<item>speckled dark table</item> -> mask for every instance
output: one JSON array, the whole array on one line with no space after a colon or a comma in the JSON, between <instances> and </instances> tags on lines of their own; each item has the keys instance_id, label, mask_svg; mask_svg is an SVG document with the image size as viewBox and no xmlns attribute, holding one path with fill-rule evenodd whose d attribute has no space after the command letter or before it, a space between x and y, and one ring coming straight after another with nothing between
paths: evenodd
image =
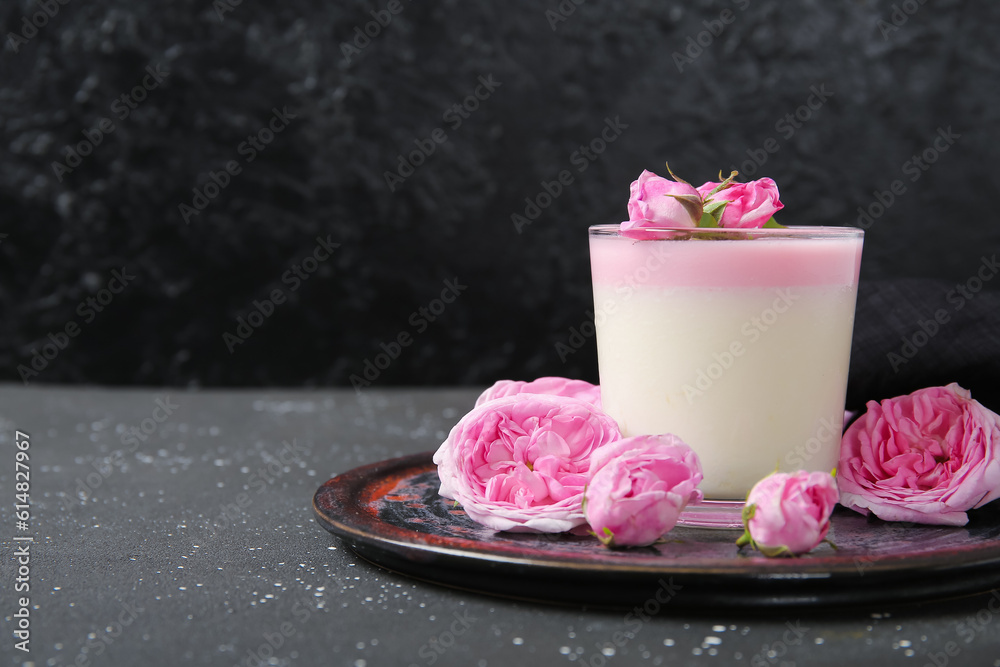
<instances>
[{"instance_id":1,"label":"speckled dark table","mask_svg":"<svg viewBox=\"0 0 1000 667\"><path fill-rule=\"evenodd\" d=\"M315 522L310 503L316 488L329 477L361 464L433 448L474 400L475 390L369 391L359 400L352 391L180 391L0 387L0 525L4 553L0 575L3 626L0 665L342 665L346 666L473 665L776 665L1000 665L1000 603L990 594L916 605L850 609L696 613L664 608L646 623L627 622L625 612L529 604L451 590L388 573L361 561ZM36 537L30 548L30 654L14 648L17 565L13 535ZM31 526L18 532L13 509L15 431L30 435Z\"/></svg>"}]
</instances>

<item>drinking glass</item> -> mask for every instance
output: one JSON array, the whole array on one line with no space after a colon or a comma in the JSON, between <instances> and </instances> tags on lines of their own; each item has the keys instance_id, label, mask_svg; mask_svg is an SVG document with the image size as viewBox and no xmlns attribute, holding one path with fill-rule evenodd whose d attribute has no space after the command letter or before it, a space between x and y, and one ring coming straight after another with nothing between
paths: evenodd
<instances>
[{"instance_id":1,"label":"drinking glass","mask_svg":"<svg viewBox=\"0 0 1000 667\"><path fill-rule=\"evenodd\" d=\"M695 450L702 464L704 503L688 507L681 524L738 528L744 497L755 483L774 471L832 471L839 456L863 233L856 228L812 227L741 229L642 228L637 238L620 233L618 225L597 225L589 229L601 393L604 410L618 422L623 435L674 433Z\"/></svg>"}]
</instances>

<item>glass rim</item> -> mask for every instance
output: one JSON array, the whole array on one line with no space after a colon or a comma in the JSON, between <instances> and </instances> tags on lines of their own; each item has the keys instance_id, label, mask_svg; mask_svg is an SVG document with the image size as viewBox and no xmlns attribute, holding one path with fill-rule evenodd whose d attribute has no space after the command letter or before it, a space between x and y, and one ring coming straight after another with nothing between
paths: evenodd
<instances>
[{"instance_id":1,"label":"glass rim","mask_svg":"<svg viewBox=\"0 0 1000 667\"><path fill-rule=\"evenodd\" d=\"M591 225L588 229L590 237L612 237L626 239L631 241L652 240L670 240L681 234L688 238L692 235L710 234L718 241L720 235L724 238L731 235L735 241L751 238L800 239L807 238L832 239L841 238L863 238L865 230L857 227L813 226L792 226L777 228L704 228L669 226L641 227L641 231L645 234L656 235L652 238L645 238L641 236L631 236L620 231L620 223Z\"/></svg>"}]
</instances>

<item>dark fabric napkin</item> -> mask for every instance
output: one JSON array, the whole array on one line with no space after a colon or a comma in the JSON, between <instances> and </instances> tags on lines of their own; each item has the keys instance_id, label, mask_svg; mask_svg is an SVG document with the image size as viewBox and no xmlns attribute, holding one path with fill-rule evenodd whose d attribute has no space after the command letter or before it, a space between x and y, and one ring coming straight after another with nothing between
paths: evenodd
<instances>
[{"instance_id":1,"label":"dark fabric napkin","mask_svg":"<svg viewBox=\"0 0 1000 667\"><path fill-rule=\"evenodd\" d=\"M924 279L910 279L886 281L860 281L847 398L847 409L863 410L866 402L904 395L921 388L956 382L971 391L973 398L992 410L1000 413L1000 290L1000 277L996 277L997 287L990 284L991 276L984 280L971 278L965 282L956 284Z\"/></svg>"}]
</instances>

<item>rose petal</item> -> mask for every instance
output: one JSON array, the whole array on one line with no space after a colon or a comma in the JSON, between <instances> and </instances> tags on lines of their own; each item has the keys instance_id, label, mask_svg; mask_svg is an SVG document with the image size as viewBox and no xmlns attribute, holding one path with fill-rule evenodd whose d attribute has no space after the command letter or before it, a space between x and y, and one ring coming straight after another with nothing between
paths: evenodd
<instances>
[{"instance_id":1,"label":"rose petal","mask_svg":"<svg viewBox=\"0 0 1000 667\"><path fill-rule=\"evenodd\" d=\"M971 398L969 391L954 383L947 386L922 389L905 396L868 403L866 414L854 422L843 436L838 479L844 506L866 514L872 512L884 520L949 525L964 525L968 519L966 512L1000 497L1000 460L997 455L1000 444L1000 417Z\"/></svg>"},{"instance_id":2,"label":"rose petal","mask_svg":"<svg viewBox=\"0 0 1000 667\"><path fill-rule=\"evenodd\" d=\"M621 437L616 422L591 404L575 398L529 393L516 393L482 403L461 419L434 455L441 483L439 494L458 501L471 519L496 530L562 532L583 524L582 499L592 452Z\"/></svg>"}]
</instances>

